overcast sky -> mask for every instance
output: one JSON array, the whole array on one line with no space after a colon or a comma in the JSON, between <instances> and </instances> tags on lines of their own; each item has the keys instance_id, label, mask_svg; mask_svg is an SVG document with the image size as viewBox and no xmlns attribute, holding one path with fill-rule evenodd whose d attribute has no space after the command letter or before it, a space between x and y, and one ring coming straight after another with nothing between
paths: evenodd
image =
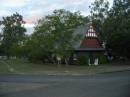
<instances>
[{"instance_id":1,"label":"overcast sky","mask_svg":"<svg viewBox=\"0 0 130 97\"><path fill-rule=\"evenodd\" d=\"M28 33L32 33L33 29L34 26L37 20L46 15L51 13L53 10L58 9L65 9L69 10L73 12L76 11L80 11L82 15L86 15L85 16L89 14L89 8L90 4L95 0L0 0L0 20L1 18L1 17L13 14L13 13L17 12L23 16L25 21L26 21L25 27L28 29ZM109 0L110 2L111 4L113 0Z\"/></svg>"}]
</instances>

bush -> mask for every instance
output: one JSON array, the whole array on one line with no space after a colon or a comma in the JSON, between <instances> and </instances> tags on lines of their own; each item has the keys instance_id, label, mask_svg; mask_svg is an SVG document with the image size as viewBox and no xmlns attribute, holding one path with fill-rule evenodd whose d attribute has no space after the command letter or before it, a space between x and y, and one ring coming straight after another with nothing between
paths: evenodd
<instances>
[{"instance_id":1,"label":"bush","mask_svg":"<svg viewBox=\"0 0 130 97\"><path fill-rule=\"evenodd\" d=\"M99 61L100 63L98 64L103 64L108 63L107 57L102 55L101 57L100 55Z\"/></svg>"},{"instance_id":2,"label":"bush","mask_svg":"<svg viewBox=\"0 0 130 97\"><path fill-rule=\"evenodd\" d=\"M88 60L89 58L87 54L80 54L78 57L78 58L79 63L78 61L79 65L88 65Z\"/></svg>"}]
</instances>

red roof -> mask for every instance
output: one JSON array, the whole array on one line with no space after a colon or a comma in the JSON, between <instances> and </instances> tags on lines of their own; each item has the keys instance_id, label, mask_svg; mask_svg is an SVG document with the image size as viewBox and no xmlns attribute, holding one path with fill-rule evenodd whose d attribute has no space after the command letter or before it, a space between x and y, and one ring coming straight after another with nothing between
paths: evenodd
<instances>
[{"instance_id":1,"label":"red roof","mask_svg":"<svg viewBox=\"0 0 130 97\"><path fill-rule=\"evenodd\" d=\"M99 38L86 38L85 36L85 38L82 42L80 47L85 48L102 48L102 47L98 39Z\"/></svg>"},{"instance_id":2,"label":"red roof","mask_svg":"<svg viewBox=\"0 0 130 97\"><path fill-rule=\"evenodd\" d=\"M87 31L86 36L81 43L80 48L102 48L102 46L99 40L96 32L93 28L94 27L90 26L90 29Z\"/></svg>"}]
</instances>

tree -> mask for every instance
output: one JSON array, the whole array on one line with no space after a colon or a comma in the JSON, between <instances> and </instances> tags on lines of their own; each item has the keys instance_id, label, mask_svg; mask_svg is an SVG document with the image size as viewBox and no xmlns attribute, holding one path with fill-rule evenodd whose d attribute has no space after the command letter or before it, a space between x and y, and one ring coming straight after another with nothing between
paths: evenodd
<instances>
[{"instance_id":1,"label":"tree","mask_svg":"<svg viewBox=\"0 0 130 97\"><path fill-rule=\"evenodd\" d=\"M23 21L23 17L17 13L14 14L10 16L5 17L4 16L2 21L0 21L2 26L2 35L1 46L2 50L6 56L7 54L8 58L9 56L13 56L15 53L14 47L15 49L18 48L23 45L23 42L25 35L26 30L23 25L25 22Z\"/></svg>"},{"instance_id":2,"label":"tree","mask_svg":"<svg viewBox=\"0 0 130 97\"><path fill-rule=\"evenodd\" d=\"M104 42L105 40L105 35L103 27L105 19L107 18L109 10L109 2L106 0L95 0L94 3L92 3L90 7L91 11L90 10L92 23L94 27L97 31L100 37Z\"/></svg>"},{"instance_id":3,"label":"tree","mask_svg":"<svg viewBox=\"0 0 130 97\"><path fill-rule=\"evenodd\" d=\"M59 10L55 10L52 15L48 15L44 17L40 20L39 21L35 28L35 30L33 34L32 33L31 42L34 45L30 46L32 50L31 51L33 52L29 53L34 57L40 58L40 59L44 60L46 58L50 59L52 55L59 55L57 56L68 58L68 56L73 50L74 45L78 42L81 35L79 33L75 33L75 29L79 26L83 25L88 20L85 17L81 16L79 12L75 12L73 13L69 11L63 10L65 9L61 9Z\"/></svg>"},{"instance_id":4,"label":"tree","mask_svg":"<svg viewBox=\"0 0 130 97\"><path fill-rule=\"evenodd\" d=\"M129 57L130 59L129 51L130 53L130 38L129 40L130 34L130 14L129 10L130 6L129 0L114 0L114 2L113 6L109 12L108 17L105 21L104 26L105 33L107 38L107 45L106 45L108 49L111 49L114 54L115 52L115 55L120 56L127 57L127 58Z\"/></svg>"},{"instance_id":5,"label":"tree","mask_svg":"<svg viewBox=\"0 0 130 97\"><path fill-rule=\"evenodd\" d=\"M129 53L130 51L130 38L129 40L130 34L130 4L129 0L114 0L113 5L110 9L108 6L108 2L103 0L95 0L95 1L90 8L91 8L92 20L93 24L96 29L98 29L101 39L103 39L104 42L105 40L106 45L106 49L111 51L115 56L129 57L130 57Z\"/></svg>"}]
</instances>

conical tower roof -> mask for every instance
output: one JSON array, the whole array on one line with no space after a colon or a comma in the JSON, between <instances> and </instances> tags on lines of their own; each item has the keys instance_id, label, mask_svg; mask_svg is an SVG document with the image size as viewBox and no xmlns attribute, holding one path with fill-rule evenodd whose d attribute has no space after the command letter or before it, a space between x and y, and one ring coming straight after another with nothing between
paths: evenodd
<instances>
[{"instance_id":1,"label":"conical tower roof","mask_svg":"<svg viewBox=\"0 0 130 97\"><path fill-rule=\"evenodd\" d=\"M99 40L98 36L96 32L91 25L90 27L86 33L85 37L81 43L80 47L83 48L102 48L102 46Z\"/></svg>"}]
</instances>

